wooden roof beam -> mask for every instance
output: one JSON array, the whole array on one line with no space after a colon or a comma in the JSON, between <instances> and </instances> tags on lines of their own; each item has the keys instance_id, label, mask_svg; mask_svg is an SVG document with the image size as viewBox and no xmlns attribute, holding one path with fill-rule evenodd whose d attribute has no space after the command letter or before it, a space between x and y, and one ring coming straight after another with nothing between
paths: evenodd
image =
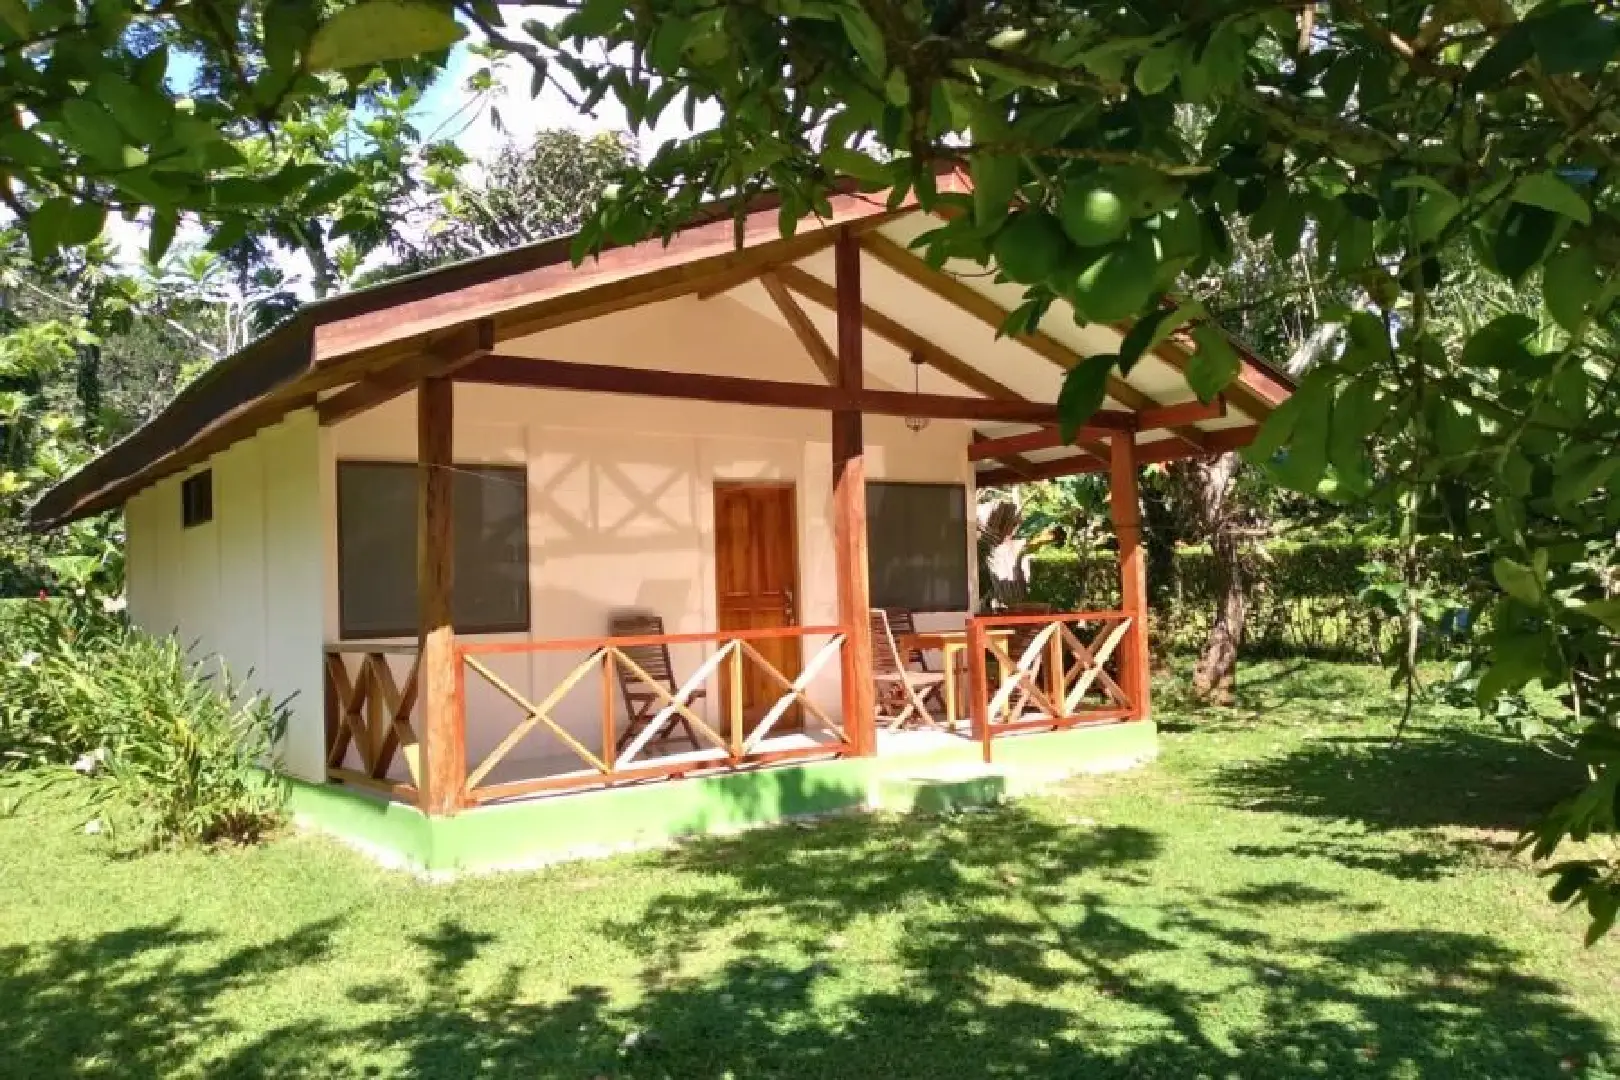
<instances>
[{"instance_id":1,"label":"wooden roof beam","mask_svg":"<svg viewBox=\"0 0 1620 1080\"><path fill-rule=\"evenodd\" d=\"M935 269L888 237L873 230L862 237L862 244L866 251L893 271L978 319L999 332L1009 313L992 299L941 270ZM1013 334L1013 339L1066 372L1078 364L1083 357L1043 332ZM1109 375L1107 394L1136 412L1158 408L1161 403L1116 375ZM1200 450L1204 449L1204 433L1193 427L1180 425L1170 430L1180 439Z\"/></svg>"},{"instance_id":2,"label":"wooden roof beam","mask_svg":"<svg viewBox=\"0 0 1620 1080\"><path fill-rule=\"evenodd\" d=\"M969 446L968 457L974 461L996 459L1008 454L1018 454L1073 445L1080 449L1090 452L1090 446L1066 443L1062 438L1057 425L1047 425L1035 431L1011 436L993 437L978 436ZM1080 429L1080 439L1103 439L1117 433L1117 429L1089 427Z\"/></svg>"},{"instance_id":3,"label":"wooden roof beam","mask_svg":"<svg viewBox=\"0 0 1620 1080\"><path fill-rule=\"evenodd\" d=\"M1172 438L1137 446L1136 459L1138 464L1160 463L1216 454L1240 449L1252 442L1259 432L1259 424L1205 433L1210 447L1204 452L1192 451ZM1038 463L1034 476L1010 469L988 470L974 475L979 487L997 486L1083 474L1108 471L1108 464L1096 462L1083 455L1076 454L1053 461Z\"/></svg>"},{"instance_id":4,"label":"wooden roof beam","mask_svg":"<svg viewBox=\"0 0 1620 1080\"><path fill-rule=\"evenodd\" d=\"M453 332L434 344L418 358L392 367L377 375L360 379L342 391L318 403L315 408L321 424L329 426L390 401L413 388L424 378L450 375L465 365L493 352L495 345L495 331L492 319L485 318L455 328Z\"/></svg>"},{"instance_id":5,"label":"wooden roof beam","mask_svg":"<svg viewBox=\"0 0 1620 1080\"><path fill-rule=\"evenodd\" d=\"M760 275L759 280L786 323L829 385L836 385L838 381L838 360L836 355L784 284L776 272L768 270Z\"/></svg>"},{"instance_id":6,"label":"wooden roof beam","mask_svg":"<svg viewBox=\"0 0 1620 1080\"><path fill-rule=\"evenodd\" d=\"M579 391L825 411L853 408L867 414L1043 425L1056 423L1056 407L1027 401L1004 401L970 397L868 389L847 392L831 386L653 369L639 369L492 353L457 369L454 377L459 381L510 386Z\"/></svg>"},{"instance_id":7,"label":"wooden roof beam","mask_svg":"<svg viewBox=\"0 0 1620 1080\"><path fill-rule=\"evenodd\" d=\"M866 329L880 339L915 356L945 376L987 397L1005 400L1025 400L1023 396L870 305L862 305L862 321ZM784 265L777 270L784 284L806 299L830 311L836 310L836 288L795 265Z\"/></svg>"},{"instance_id":8,"label":"wooden roof beam","mask_svg":"<svg viewBox=\"0 0 1620 1080\"><path fill-rule=\"evenodd\" d=\"M863 322L867 330L879 338L909 353L913 362L921 361L947 377L989 397L1012 401L1024 401L1028 399L891 317L868 305L863 307ZM783 282L800 295L831 310L836 307L836 290L829 284L796 266L784 265L777 271ZM1097 426L1120 431L1127 422L1134 422L1133 414L1108 410ZM1107 447L1099 443L1083 443L1082 448L1107 460Z\"/></svg>"},{"instance_id":9,"label":"wooden roof beam","mask_svg":"<svg viewBox=\"0 0 1620 1080\"><path fill-rule=\"evenodd\" d=\"M1196 400L1176 405L1162 406L1140 412L1137 417L1139 431L1148 431L1160 429L1173 429L1178 426L1225 418L1227 411L1227 404L1224 396L1218 395L1210 403L1204 403Z\"/></svg>"}]
</instances>

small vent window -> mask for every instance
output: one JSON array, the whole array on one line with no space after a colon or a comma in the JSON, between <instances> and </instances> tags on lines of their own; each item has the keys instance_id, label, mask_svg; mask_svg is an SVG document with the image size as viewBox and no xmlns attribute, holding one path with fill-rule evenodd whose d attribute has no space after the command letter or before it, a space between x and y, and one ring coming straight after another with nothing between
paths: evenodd
<instances>
[{"instance_id":1,"label":"small vent window","mask_svg":"<svg viewBox=\"0 0 1620 1080\"><path fill-rule=\"evenodd\" d=\"M209 523L213 518L212 470L206 470L183 480L181 487L182 515L183 527L190 528Z\"/></svg>"}]
</instances>

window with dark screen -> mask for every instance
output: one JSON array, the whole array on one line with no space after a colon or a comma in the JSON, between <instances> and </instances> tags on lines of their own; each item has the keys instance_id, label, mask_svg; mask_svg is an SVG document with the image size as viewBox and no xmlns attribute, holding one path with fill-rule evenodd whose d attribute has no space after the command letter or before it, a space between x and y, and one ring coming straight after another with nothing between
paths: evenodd
<instances>
[{"instance_id":1,"label":"window with dark screen","mask_svg":"<svg viewBox=\"0 0 1620 1080\"><path fill-rule=\"evenodd\" d=\"M970 607L966 491L962 485L888 482L871 482L867 488L868 544L871 603L876 607L898 607L918 611L965 611Z\"/></svg>"},{"instance_id":2,"label":"window with dark screen","mask_svg":"<svg viewBox=\"0 0 1620 1080\"><path fill-rule=\"evenodd\" d=\"M211 470L204 470L182 481L181 488L182 516L182 524L184 528L190 528L209 523L213 518L213 498Z\"/></svg>"},{"instance_id":3,"label":"window with dark screen","mask_svg":"<svg viewBox=\"0 0 1620 1080\"><path fill-rule=\"evenodd\" d=\"M413 636L417 633L417 466L410 463L342 462L338 464L338 530L340 633L344 639ZM461 633L523 632L529 629L528 537L526 471L520 466L455 466L452 488L455 551L453 601L454 628Z\"/></svg>"}]
</instances>

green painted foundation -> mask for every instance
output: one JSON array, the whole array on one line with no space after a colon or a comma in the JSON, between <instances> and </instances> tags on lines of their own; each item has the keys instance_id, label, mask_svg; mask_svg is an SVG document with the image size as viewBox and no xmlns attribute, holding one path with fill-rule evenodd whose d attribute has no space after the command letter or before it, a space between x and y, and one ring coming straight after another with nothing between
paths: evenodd
<instances>
[{"instance_id":1,"label":"green painted foundation","mask_svg":"<svg viewBox=\"0 0 1620 1080\"><path fill-rule=\"evenodd\" d=\"M412 807L342 785L289 781L289 805L298 823L336 836L390 865L435 875L511 869L620 850L655 846L690 836L729 832L789 820L860 810L927 813L950 812L1035 792L1070 775L1128 768L1156 755L1156 731L1149 721L1025 735L995 741L992 764L983 764L979 745L966 740L916 753L807 763L527 800L478 808L435 819Z\"/></svg>"}]
</instances>

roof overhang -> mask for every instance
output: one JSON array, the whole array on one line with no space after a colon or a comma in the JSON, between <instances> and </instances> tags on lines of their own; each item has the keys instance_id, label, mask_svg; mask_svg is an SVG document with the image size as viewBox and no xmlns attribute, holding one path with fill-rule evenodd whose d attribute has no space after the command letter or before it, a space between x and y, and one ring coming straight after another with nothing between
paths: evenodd
<instances>
[{"instance_id":1,"label":"roof overhang","mask_svg":"<svg viewBox=\"0 0 1620 1080\"><path fill-rule=\"evenodd\" d=\"M878 380L909 388L906 371L914 364L960 403L948 415L980 417L976 470L981 484L1007 483L1103 468L1095 431L1082 432L1077 446L1061 445L1048 414L1065 372L1085 356L1115 351L1128 326L1081 325L1062 303L1054 304L1037 333L1002 339L996 329L1022 299L1022 290L971 264L931 268L907 245L935 222L909 201L890 209L886 192L862 193L850 186L831 198L831 213L781 237L776 198L763 196L742 207L719 206L666 239L614 247L576 268L569 259L571 237L543 242L306 305L287 323L211 368L153 419L44 494L30 512L31 524L43 529L119 506L137 491L200 462L298 409L319 405L328 416L383 401L448 356L462 364L455 377L470 381L529 380L524 384L568 387L584 377L583 365L572 372L501 352L504 345L564 326L679 297L729 297L794 330L814 356L816 334L831 326L836 298L829 247L841 231L860 236L867 361ZM1184 376L1189 346L1172 337L1109 385L1108 412L1131 415L1144 462L1232 450L1252 438L1256 425L1292 391L1289 381L1243 348L1241 374L1215 406L1196 406ZM772 404L826 409L825 394L795 394ZM968 191L967 181L955 174L941 178L941 190ZM859 404L880 412L884 400L876 395Z\"/></svg>"}]
</instances>

